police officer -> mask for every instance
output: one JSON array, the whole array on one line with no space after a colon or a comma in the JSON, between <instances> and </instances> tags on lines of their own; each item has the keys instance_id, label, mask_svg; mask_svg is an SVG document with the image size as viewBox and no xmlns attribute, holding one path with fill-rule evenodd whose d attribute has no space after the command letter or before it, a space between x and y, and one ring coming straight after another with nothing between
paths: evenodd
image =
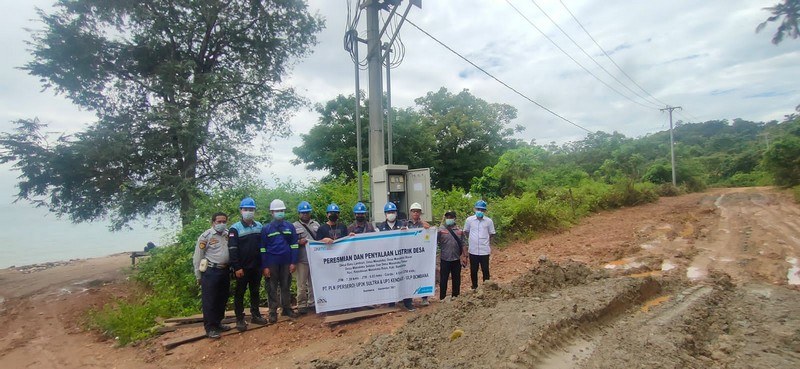
<instances>
[{"instance_id":1,"label":"police officer","mask_svg":"<svg viewBox=\"0 0 800 369\"><path fill-rule=\"evenodd\" d=\"M353 211L355 220L352 224L348 226L348 234L356 234L367 233L376 231L375 227L370 223L366 220L367 209L366 205L361 202L359 202L354 206Z\"/></svg>"},{"instance_id":2,"label":"police officer","mask_svg":"<svg viewBox=\"0 0 800 369\"><path fill-rule=\"evenodd\" d=\"M228 244L230 255L230 259L236 280L234 295L234 309L236 316L236 329L243 332L248 328L244 318L244 292L249 289L250 301L251 323L264 325L268 322L261 316L258 304L260 300L259 293L262 273L261 268L261 259L259 246L262 223L255 221L256 202L248 196L240 202L241 221L237 222L230 228Z\"/></svg>"},{"instance_id":3,"label":"police officer","mask_svg":"<svg viewBox=\"0 0 800 369\"><path fill-rule=\"evenodd\" d=\"M378 231L385 231L398 230L406 228L406 224L401 220L397 219L398 211L396 204L392 202L387 202L384 207L384 211L386 220L378 225ZM416 311L412 303L412 299L408 298L403 300L403 305L407 311ZM396 304L390 302L389 306L392 307Z\"/></svg>"},{"instance_id":4,"label":"police officer","mask_svg":"<svg viewBox=\"0 0 800 369\"><path fill-rule=\"evenodd\" d=\"M298 237L299 252L298 261L296 268L297 296L298 313L302 315L307 313L310 310L315 310L315 302L313 290L313 285L310 274L310 270L306 247L309 240L316 240L318 231L320 224L312 218L311 214L313 209L307 201L302 201L297 208L299 215L299 220L293 223Z\"/></svg>"},{"instance_id":5,"label":"police officer","mask_svg":"<svg viewBox=\"0 0 800 369\"><path fill-rule=\"evenodd\" d=\"M268 279L269 323L277 323L277 310L279 305L282 309L282 315L294 319L296 314L291 307L291 296L290 292L291 280L291 275L295 270L298 258L299 249L298 240L294 225L285 220L285 203L279 199L274 199L270 205L270 210L273 220L262 227L260 247L262 269L264 277Z\"/></svg>"},{"instance_id":6,"label":"police officer","mask_svg":"<svg viewBox=\"0 0 800 369\"><path fill-rule=\"evenodd\" d=\"M201 287L202 297L201 296L204 327L208 338L220 339L221 331L231 329L227 326L223 326L221 322L224 317L226 304L229 296L230 281L229 268L228 234L225 232L227 228L227 214L219 212L213 215L211 219L212 227L201 234L197 241L193 257L194 273L197 280Z\"/></svg>"},{"instance_id":7,"label":"police officer","mask_svg":"<svg viewBox=\"0 0 800 369\"><path fill-rule=\"evenodd\" d=\"M339 222L340 208L337 204L331 203L326 208L326 212L328 221L320 226L317 234L318 240L328 244L332 243L336 240L345 237L349 235L347 227Z\"/></svg>"}]
</instances>

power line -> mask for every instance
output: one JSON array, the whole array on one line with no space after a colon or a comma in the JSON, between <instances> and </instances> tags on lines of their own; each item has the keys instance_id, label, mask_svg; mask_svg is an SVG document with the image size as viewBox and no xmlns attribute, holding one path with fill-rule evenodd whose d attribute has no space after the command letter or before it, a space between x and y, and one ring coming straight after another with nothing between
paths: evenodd
<instances>
[{"instance_id":1,"label":"power line","mask_svg":"<svg viewBox=\"0 0 800 369\"><path fill-rule=\"evenodd\" d=\"M657 102L663 105L668 105L654 96L640 85L617 64L588 31L570 10L563 2L564 1L558 0L580 27L594 43L613 64L636 86Z\"/></svg>"},{"instance_id":2,"label":"power line","mask_svg":"<svg viewBox=\"0 0 800 369\"><path fill-rule=\"evenodd\" d=\"M415 24L410 20L406 19L406 22L454 54L471 65L518 95L564 121L589 133L593 133L590 130L562 116L552 110L537 102L522 93L501 80L490 73L462 55L435 37Z\"/></svg>"},{"instance_id":3,"label":"power line","mask_svg":"<svg viewBox=\"0 0 800 369\"><path fill-rule=\"evenodd\" d=\"M551 22L554 25L587 57L591 60L603 71L620 85L631 93L640 98L644 101L657 107L661 105L652 102L640 94L629 87L612 74L582 47L551 17L549 15L535 0L530 0Z\"/></svg>"},{"instance_id":4,"label":"power line","mask_svg":"<svg viewBox=\"0 0 800 369\"><path fill-rule=\"evenodd\" d=\"M569 58L587 73L604 85L616 93L628 100L647 109L658 110L658 109L651 106L645 105L632 99L628 96L622 93L598 77L574 58L562 48L544 32L537 26L516 7L509 0L505 0L508 5L510 6L533 27L565 55Z\"/></svg>"}]
</instances>

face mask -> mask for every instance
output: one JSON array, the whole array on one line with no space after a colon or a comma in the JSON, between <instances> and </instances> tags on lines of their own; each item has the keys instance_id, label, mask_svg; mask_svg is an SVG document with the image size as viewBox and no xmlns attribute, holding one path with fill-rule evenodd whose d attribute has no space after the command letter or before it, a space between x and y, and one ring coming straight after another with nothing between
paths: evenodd
<instances>
[{"instance_id":1,"label":"face mask","mask_svg":"<svg viewBox=\"0 0 800 369\"><path fill-rule=\"evenodd\" d=\"M279 211L281 212L275 212L273 216L275 220L283 220L285 217L285 212Z\"/></svg>"},{"instance_id":2,"label":"face mask","mask_svg":"<svg viewBox=\"0 0 800 369\"><path fill-rule=\"evenodd\" d=\"M396 220L397 214L393 213L391 213L386 215L388 221L390 222L394 222Z\"/></svg>"},{"instance_id":3,"label":"face mask","mask_svg":"<svg viewBox=\"0 0 800 369\"><path fill-rule=\"evenodd\" d=\"M366 218L365 216L356 216L355 219L359 222L364 222Z\"/></svg>"},{"instance_id":4,"label":"face mask","mask_svg":"<svg viewBox=\"0 0 800 369\"><path fill-rule=\"evenodd\" d=\"M224 224L215 224L214 223L213 228L216 232L220 233L226 230L227 226L223 223Z\"/></svg>"},{"instance_id":5,"label":"face mask","mask_svg":"<svg viewBox=\"0 0 800 369\"><path fill-rule=\"evenodd\" d=\"M332 214L328 216L328 219L332 222L337 222L339 218L339 215L337 214Z\"/></svg>"},{"instance_id":6,"label":"face mask","mask_svg":"<svg viewBox=\"0 0 800 369\"><path fill-rule=\"evenodd\" d=\"M475 213L476 217L481 218L485 217L484 216L484 212L482 211L476 211Z\"/></svg>"},{"instance_id":7,"label":"face mask","mask_svg":"<svg viewBox=\"0 0 800 369\"><path fill-rule=\"evenodd\" d=\"M445 223L447 226L451 226L455 225L455 219L445 219Z\"/></svg>"},{"instance_id":8,"label":"face mask","mask_svg":"<svg viewBox=\"0 0 800 369\"><path fill-rule=\"evenodd\" d=\"M253 220L254 218L254 211L244 211L240 214L242 214L242 219L248 221Z\"/></svg>"}]
</instances>

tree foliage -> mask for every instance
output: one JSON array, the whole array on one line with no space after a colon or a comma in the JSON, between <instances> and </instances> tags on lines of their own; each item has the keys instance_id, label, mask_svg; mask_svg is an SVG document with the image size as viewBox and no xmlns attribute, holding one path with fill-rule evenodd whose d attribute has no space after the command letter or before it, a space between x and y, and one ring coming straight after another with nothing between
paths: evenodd
<instances>
[{"instance_id":1,"label":"tree foliage","mask_svg":"<svg viewBox=\"0 0 800 369\"><path fill-rule=\"evenodd\" d=\"M323 21L308 12L305 1L291 0L277 2L248 0L212 1L188 0L107 1L91 0L59 0L52 13L37 10L44 29L34 32L30 45L34 59L22 68L40 79L43 86L69 98L73 103L96 114L97 120L83 132L51 140L44 132L44 125L35 119L18 120L16 132L1 135L2 162L13 162L22 173L17 197L37 202L76 221L92 220L110 214L116 229L137 216L146 216L155 211L179 209L184 224L188 223L194 199L202 191L228 185L249 174L261 155L248 148L259 133L282 137L290 132L286 119L303 100L281 80L294 59L308 54Z\"/></svg>"},{"instance_id":2,"label":"tree foliage","mask_svg":"<svg viewBox=\"0 0 800 369\"><path fill-rule=\"evenodd\" d=\"M800 35L800 0L783 0L783 2L763 9L769 11L773 14L757 26L756 32L759 32L765 28L769 22L780 22L771 42L776 45L783 41L786 36L797 39ZM781 16L784 19L781 21Z\"/></svg>"},{"instance_id":3,"label":"tree foliage","mask_svg":"<svg viewBox=\"0 0 800 369\"><path fill-rule=\"evenodd\" d=\"M412 168L433 167L433 183L437 188L448 189L456 187L469 189L472 178L481 174L484 167L494 164L503 152L523 144L513 135L523 129L519 126L511 127L511 122L516 116L516 109L506 104L489 103L464 90L456 95L443 88L416 99L416 107L393 110L394 121L392 138L395 164L407 165ZM301 135L303 143L293 151L297 157L294 164L305 164L308 169L328 170L333 177L354 178L356 172L355 125L355 98L340 95L324 104L318 105L319 121L307 134ZM362 147L364 154L363 168L367 171L368 129L368 114L365 106L361 108L362 119Z\"/></svg>"}]
</instances>

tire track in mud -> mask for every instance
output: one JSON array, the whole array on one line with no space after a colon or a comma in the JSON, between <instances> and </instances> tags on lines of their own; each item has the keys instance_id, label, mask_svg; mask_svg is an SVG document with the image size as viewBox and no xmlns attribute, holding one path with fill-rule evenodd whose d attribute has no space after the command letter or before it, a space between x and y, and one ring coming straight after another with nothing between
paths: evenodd
<instances>
[{"instance_id":1,"label":"tire track in mud","mask_svg":"<svg viewBox=\"0 0 800 369\"><path fill-rule=\"evenodd\" d=\"M311 363L311 368L438 368L449 367L472 368L525 368L540 365L555 353L584 339L593 337L610 325L662 291L662 284L651 278L609 277L591 271L583 264L569 263L563 266L545 262L505 288L490 282L474 293L453 304L433 313L412 318L408 324L393 335L378 337L351 358L335 361L319 360ZM451 341L450 335L456 328L464 332L460 338Z\"/></svg>"}]
</instances>

